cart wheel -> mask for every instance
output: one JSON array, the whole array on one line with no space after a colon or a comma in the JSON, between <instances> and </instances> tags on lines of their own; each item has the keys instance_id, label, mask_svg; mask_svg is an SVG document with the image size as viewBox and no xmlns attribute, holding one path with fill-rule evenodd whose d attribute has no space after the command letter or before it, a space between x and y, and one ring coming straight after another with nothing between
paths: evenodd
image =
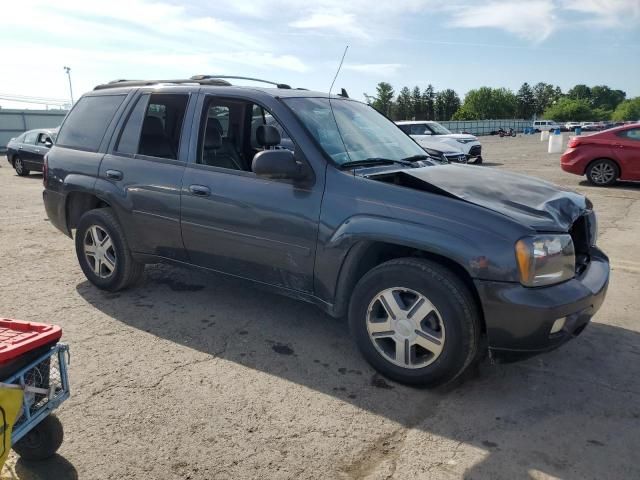
<instances>
[{"instance_id":1,"label":"cart wheel","mask_svg":"<svg viewBox=\"0 0 640 480\"><path fill-rule=\"evenodd\" d=\"M61 445L63 440L63 427L61 422L55 415L51 414L43 420L12 447L17 454L21 456L24 460L44 460L53 456Z\"/></svg>"}]
</instances>

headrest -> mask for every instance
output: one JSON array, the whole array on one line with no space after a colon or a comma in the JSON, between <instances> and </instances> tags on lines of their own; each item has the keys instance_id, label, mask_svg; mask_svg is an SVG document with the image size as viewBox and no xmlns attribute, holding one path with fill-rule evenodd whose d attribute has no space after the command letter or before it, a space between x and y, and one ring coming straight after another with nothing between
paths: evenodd
<instances>
[{"instance_id":1,"label":"headrest","mask_svg":"<svg viewBox=\"0 0 640 480\"><path fill-rule=\"evenodd\" d=\"M223 128L220 122L217 118L208 118L208 124L210 124L215 125L218 130L220 133L221 135L223 132Z\"/></svg>"},{"instance_id":2,"label":"headrest","mask_svg":"<svg viewBox=\"0 0 640 480\"><path fill-rule=\"evenodd\" d=\"M158 117L152 116L147 116L144 121L142 129L142 135L155 136L164 136L164 128L162 122Z\"/></svg>"},{"instance_id":3,"label":"headrest","mask_svg":"<svg viewBox=\"0 0 640 480\"><path fill-rule=\"evenodd\" d=\"M256 138L259 145L266 147L274 146L279 145L281 141L281 137L279 131L274 126L270 125L258 125L256 132Z\"/></svg>"},{"instance_id":4,"label":"headrest","mask_svg":"<svg viewBox=\"0 0 640 480\"><path fill-rule=\"evenodd\" d=\"M209 119L206 126L204 142L204 149L216 149L220 148L222 144L222 140L221 131L220 125L217 119Z\"/></svg>"}]
</instances>

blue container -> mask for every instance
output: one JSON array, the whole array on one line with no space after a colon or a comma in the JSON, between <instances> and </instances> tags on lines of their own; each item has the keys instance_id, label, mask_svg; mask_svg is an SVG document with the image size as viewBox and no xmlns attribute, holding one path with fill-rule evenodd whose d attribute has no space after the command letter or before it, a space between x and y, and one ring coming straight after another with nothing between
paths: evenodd
<instances>
[{"instance_id":1,"label":"blue container","mask_svg":"<svg viewBox=\"0 0 640 480\"><path fill-rule=\"evenodd\" d=\"M581 134L582 130L580 126L576 127L574 131L576 136L582 135Z\"/></svg>"},{"instance_id":2,"label":"blue container","mask_svg":"<svg viewBox=\"0 0 640 480\"><path fill-rule=\"evenodd\" d=\"M559 128L555 128L553 133L555 134L553 135L559 135L561 134L561 130Z\"/></svg>"}]
</instances>

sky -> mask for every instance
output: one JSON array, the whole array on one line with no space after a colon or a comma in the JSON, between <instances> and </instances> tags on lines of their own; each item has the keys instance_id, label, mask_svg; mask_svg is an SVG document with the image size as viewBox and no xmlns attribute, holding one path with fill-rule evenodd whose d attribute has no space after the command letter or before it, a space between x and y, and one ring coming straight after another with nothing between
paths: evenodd
<instances>
[{"instance_id":1,"label":"sky","mask_svg":"<svg viewBox=\"0 0 640 480\"><path fill-rule=\"evenodd\" d=\"M3 26L0 30L0 105L4 108L37 107L32 104L10 102L1 98L6 95L36 97L64 102L69 100L69 84L63 66L70 66L74 98L100 84L117 78L186 78L196 74L223 74L256 77L321 91L328 91L346 44L350 47L333 91L345 87L351 97L362 99L365 93L374 95L377 82L388 81L398 92L402 86L434 86L436 90L452 88L461 96L479 86L506 87L516 91L524 81L533 84L542 81L561 86L564 91L579 83L590 85L604 84L627 92L627 97L640 96L640 0L527 0L523 1L413 0L378 1L372 0L190 0L179 2L168 0L46 0L4 1L2 7Z\"/></svg>"}]
</instances>

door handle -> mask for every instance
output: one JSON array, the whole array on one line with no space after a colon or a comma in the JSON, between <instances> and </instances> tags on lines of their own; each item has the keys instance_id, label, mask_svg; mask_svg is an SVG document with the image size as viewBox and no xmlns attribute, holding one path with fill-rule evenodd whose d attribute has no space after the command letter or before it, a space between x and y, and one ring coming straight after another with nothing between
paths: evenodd
<instances>
[{"instance_id":1,"label":"door handle","mask_svg":"<svg viewBox=\"0 0 640 480\"><path fill-rule=\"evenodd\" d=\"M122 172L117 170L106 170L105 174L107 178L114 180L122 180L123 176Z\"/></svg>"},{"instance_id":2,"label":"door handle","mask_svg":"<svg viewBox=\"0 0 640 480\"><path fill-rule=\"evenodd\" d=\"M201 185L194 184L189 186L189 190L193 195L200 196L208 196L212 193L211 192L210 188L205 186Z\"/></svg>"}]
</instances>

